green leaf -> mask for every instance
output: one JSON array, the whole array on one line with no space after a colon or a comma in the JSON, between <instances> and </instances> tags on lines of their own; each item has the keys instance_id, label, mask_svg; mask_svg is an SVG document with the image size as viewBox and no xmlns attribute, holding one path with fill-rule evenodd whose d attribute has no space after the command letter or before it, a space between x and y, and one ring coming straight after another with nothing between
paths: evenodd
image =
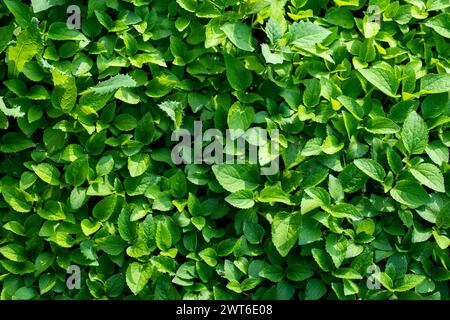
<instances>
[{"instance_id":1,"label":"green leaf","mask_svg":"<svg viewBox=\"0 0 450 320\"><path fill-rule=\"evenodd\" d=\"M427 146L428 142L428 130L426 125L423 119L413 110L407 117L404 122L401 134L402 141L405 147L409 154L420 154L424 151Z\"/></svg>"},{"instance_id":2,"label":"green leaf","mask_svg":"<svg viewBox=\"0 0 450 320\"><path fill-rule=\"evenodd\" d=\"M450 245L450 239L447 237L443 235L439 235L436 231L433 231L433 235L436 241L436 242L440 248L444 250L448 248Z\"/></svg>"},{"instance_id":3,"label":"green leaf","mask_svg":"<svg viewBox=\"0 0 450 320\"><path fill-rule=\"evenodd\" d=\"M130 243L134 242L136 238L136 228L135 223L130 220L131 214L132 213L127 210L122 210L118 218L118 228L121 238Z\"/></svg>"},{"instance_id":4,"label":"green leaf","mask_svg":"<svg viewBox=\"0 0 450 320\"><path fill-rule=\"evenodd\" d=\"M342 185L344 192L352 193L357 191L362 188L365 184L367 180L367 175L360 170L353 163L346 165L343 171L339 174L338 178Z\"/></svg>"},{"instance_id":5,"label":"green leaf","mask_svg":"<svg viewBox=\"0 0 450 320\"><path fill-rule=\"evenodd\" d=\"M0 83L0 175L0 300L23 299L98 299L224 300L317 299L330 300L447 299L446 283L450 278L448 251L450 247L449 160L450 135L449 64L449 0L242 0L108 0L86 1L48 0L0 0ZM81 290L72 290L65 284L72 266L80 266ZM179 151L186 163L174 165L171 152ZM205 158L192 160L192 147ZM200 133L193 140L183 134L188 132Z\"/></svg>"},{"instance_id":6,"label":"green leaf","mask_svg":"<svg viewBox=\"0 0 450 320\"><path fill-rule=\"evenodd\" d=\"M37 276L46 270L53 264L55 257L56 256L52 253L48 252L43 252L38 254L35 260L34 266L35 268L35 276Z\"/></svg>"},{"instance_id":7,"label":"green leaf","mask_svg":"<svg viewBox=\"0 0 450 320\"><path fill-rule=\"evenodd\" d=\"M158 106L161 110L165 112L174 123L176 129L180 127L183 121L183 109L181 103L177 101L165 101L159 104L158 105Z\"/></svg>"},{"instance_id":8,"label":"green leaf","mask_svg":"<svg viewBox=\"0 0 450 320\"><path fill-rule=\"evenodd\" d=\"M186 195L187 191L187 181L185 175L181 170L177 170L177 171L174 175L170 177L171 192L174 197L180 199L184 197Z\"/></svg>"},{"instance_id":9,"label":"green leaf","mask_svg":"<svg viewBox=\"0 0 450 320\"><path fill-rule=\"evenodd\" d=\"M256 288L261 282L261 279L247 278L241 283L241 287L242 291L249 291Z\"/></svg>"},{"instance_id":10,"label":"green leaf","mask_svg":"<svg viewBox=\"0 0 450 320\"><path fill-rule=\"evenodd\" d=\"M150 279L152 274L152 268L150 263L142 264L137 262L133 262L129 264L129 265L126 271L126 282L128 287L134 295L138 295L145 287Z\"/></svg>"},{"instance_id":11,"label":"green leaf","mask_svg":"<svg viewBox=\"0 0 450 320\"><path fill-rule=\"evenodd\" d=\"M398 181L394 188L389 191L393 199L402 204L406 205L411 208L414 209L423 205L429 200L429 196L422 186L415 182L408 180L402 180Z\"/></svg>"},{"instance_id":12,"label":"green leaf","mask_svg":"<svg viewBox=\"0 0 450 320\"><path fill-rule=\"evenodd\" d=\"M27 287L21 287L21 288L17 290L14 294L12 298L14 300L30 300L34 299L37 295L37 293L35 290L35 289Z\"/></svg>"},{"instance_id":13,"label":"green leaf","mask_svg":"<svg viewBox=\"0 0 450 320\"><path fill-rule=\"evenodd\" d=\"M326 239L326 251L331 257L334 264L336 268L339 268L343 262L345 258L347 250L347 241L343 236L339 236L336 234L330 234Z\"/></svg>"},{"instance_id":14,"label":"green leaf","mask_svg":"<svg viewBox=\"0 0 450 320\"><path fill-rule=\"evenodd\" d=\"M313 107L319 104L320 100L320 88L321 90L320 81L317 79L309 79L311 80L306 80L306 85L305 83L306 88L303 94L303 102L305 106L309 107Z\"/></svg>"},{"instance_id":15,"label":"green leaf","mask_svg":"<svg viewBox=\"0 0 450 320\"><path fill-rule=\"evenodd\" d=\"M101 223L99 222L91 222L91 221L87 219L83 219L81 222L81 228L84 235L89 236L99 230L101 226Z\"/></svg>"},{"instance_id":16,"label":"green leaf","mask_svg":"<svg viewBox=\"0 0 450 320\"><path fill-rule=\"evenodd\" d=\"M101 157L96 166L96 171L98 176L104 176L110 173L114 168L114 163L115 165L114 158L111 156L113 155L108 155Z\"/></svg>"},{"instance_id":17,"label":"green leaf","mask_svg":"<svg viewBox=\"0 0 450 320\"><path fill-rule=\"evenodd\" d=\"M79 30L75 29L71 29L69 28L67 23L59 22L55 22L50 25L47 35L48 33L48 38L54 40L60 40L62 41L67 40L84 41L88 41L88 40Z\"/></svg>"},{"instance_id":18,"label":"green leaf","mask_svg":"<svg viewBox=\"0 0 450 320\"><path fill-rule=\"evenodd\" d=\"M211 267L215 267L217 264L217 255L216 251L212 248L207 248L199 252L199 256Z\"/></svg>"},{"instance_id":19,"label":"green leaf","mask_svg":"<svg viewBox=\"0 0 450 320\"><path fill-rule=\"evenodd\" d=\"M70 164L65 168L65 172L64 177L67 184L74 186L81 186L86 180L89 174L89 168L90 170L88 156L82 156Z\"/></svg>"},{"instance_id":20,"label":"green leaf","mask_svg":"<svg viewBox=\"0 0 450 320\"><path fill-rule=\"evenodd\" d=\"M325 210L330 206L331 201L330 196L326 190L320 187L313 187L305 189L305 195L302 200L302 215L318 207L320 207Z\"/></svg>"},{"instance_id":21,"label":"green leaf","mask_svg":"<svg viewBox=\"0 0 450 320\"><path fill-rule=\"evenodd\" d=\"M285 274L284 270L279 266L273 265L267 265L260 271L259 276L267 279L273 282L279 282L284 278Z\"/></svg>"},{"instance_id":22,"label":"green leaf","mask_svg":"<svg viewBox=\"0 0 450 320\"><path fill-rule=\"evenodd\" d=\"M342 267L332 273L336 278L347 279L351 279L358 280L362 279L362 276L355 270L351 268L348 268Z\"/></svg>"},{"instance_id":23,"label":"green leaf","mask_svg":"<svg viewBox=\"0 0 450 320\"><path fill-rule=\"evenodd\" d=\"M332 175L330 175L329 178L328 189L331 197L337 202L339 202L343 200L344 198L344 193L342 185L339 180Z\"/></svg>"},{"instance_id":24,"label":"green leaf","mask_svg":"<svg viewBox=\"0 0 450 320\"><path fill-rule=\"evenodd\" d=\"M154 48L151 48L147 49L149 52L137 54L132 57L129 57L130 63L134 66L136 67L141 68L146 64L150 63L158 65L162 67L167 67L163 54L161 52Z\"/></svg>"},{"instance_id":25,"label":"green leaf","mask_svg":"<svg viewBox=\"0 0 450 320\"><path fill-rule=\"evenodd\" d=\"M306 262L305 260L301 260L297 262L299 263L289 263L287 268L286 273L288 279L294 281L303 281L313 276L314 274L313 266L311 262L310 261Z\"/></svg>"},{"instance_id":26,"label":"green leaf","mask_svg":"<svg viewBox=\"0 0 450 320\"><path fill-rule=\"evenodd\" d=\"M311 252L313 257L315 261L318 265L323 271L328 272L333 269L333 262L329 255L324 251L320 249L317 248L313 248Z\"/></svg>"},{"instance_id":27,"label":"green leaf","mask_svg":"<svg viewBox=\"0 0 450 320\"><path fill-rule=\"evenodd\" d=\"M270 48L269 45L265 44L261 44L261 51L263 55L266 62L266 63L271 64L279 64L283 63L284 59L283 55L279 53L273 53Z\"/></svg>"},{"instance_id":28,"label":"green leaf","mask_svg":"<svg viewBox=\"0 0 450 320\"><path fill-rule=\"evenodd\" d=\"M376 161L371 159L355 159L354 163L358 169L359 169L371 178L377 181L382 182L383 182L384 179L386 174L383 167Z\"/></svg>"},{"instance_id":29,"label":"green leaf","mask_svg":"<svg viewBox=\"0 0 450 320\"><path fill-rule=\"evenodd\" d=\"M427 163L422 163L410 169L411 174L422 184L436 191L441 192L445 192L444 178L441 171L435 165Z\"/></svg>"},{"instance_id":30,"label":"green leaf","mask_svg":"<svg viewBox=\"0 0 450 320\"><path fill-rule=\"evenodd\" d=\"M111 215L112 215L117 212L120 207L121 201L120 201L118 196L114 195L110 195L110 196L104 198L97 203L94 207L92 213L95 218L101 221L107 221Z\"/></svg>"},{"instance_id":31,"label":"green leaf","mask_svg":"<svg viewBox=\"0 0 450 320\"><path fill-rule=\"evenodd\" d=\"M55 68L51 70L53 81L55 88L52 94L52 100L53 104L56 108L60 108L63 112L68 113L74 108L76 103L77 97L77 92L76 81L74 77L64 72Z\"/></svg>"},{"instance_id":32,"label":"green leaf","mask_svg":"<svg viewBox=\"0 0 450 320\"><path fill-rule=\"evenodd\" d=\"M75 241L69 233L61 231L57 231L57 232L52 233L48 239L50 241L63 248L68 248L66 249L73 247L75 243Z\"/></svg>"},{"instance_id":33,"label":"green leaf","mask_svg":"<svg viewBox=\"0 0 450 320\"><path fill-rule=\"evenodd\" d=\"M96 244L97 242L99 248L109 255L115 256L119 255L124 252L125 248L126 248L127 244L120 236L113 235L111 236L104 237L102 238L96 239Z\"/></svg>"},{"instance_id":34,"label":"green leaf","mask_svg":"<svg viewBox=\"0 0 450 320\"><path fill-rule=\"evenodd\" d=\"M0 247L0 254L2 255L9 260L17 262L23 262L28 261L28 259L26 251L24 247L18 244L10 244Z\"/></svg>"},{"instance_id":35,"label":"green leaf","mask_svg":"<svg viewBox=\"0 0 450 320\"><path fill-rule=\"evenodd\" d=\"M444 9L450 7L450 3L449 3L445 0L428 0L426 6L429 11L438 10Z\"/></svg>"},{"instance_id":36,"label":"green leaf","mask_svg":"<svg viewBox=\"0 0 450 320\"><path fill-rule=\"evenodd\" d=\"M395 98L399 96L395 93L397 93L398 85L398 81L392 71L387 68L376 67L369 69L361 69L357 71L368 81L387 96Z\"/></svg>"},{"instance_id":37,"label":"green leaf","mask_svg":"<svg viewBox=\"0 0 450 320\"><path fill-rule=\"evenodd\" d=\"M58 130L47 128L44 132L43 138L45 146L49 153L50 154L52 154L59 150L61 150L65 145L67 141L67 135Z\"/></svg>"},{"instance_id":38,"label":"green leaf","mask_svg":"<svg viewBox=\"0 0 450 320\"><path fill-rule=\"evenodd\" d=\"M244 65L241 60L234 57L228 54L224 54L224 58L227 78L232 88L238 91L244 91L251 85L253 77L252 78L252 73L248 70L244 68Z\"/></svg>"},{"instance_id":39,"label":"green leaf","mask_svg":"<svg viewBox=\"0 0 450 320\"><path fill-rule=\"evenodd\" d=\"M124 289L125 285L125 280L123 275L121 274L116 274L108 278L108 279L105 283L105 292L109 297L116 298L120 297Z\"/></svg>"},{"instance_id":40,"label":"green leaf","mask_svg":"<svg viewBox=\"0 0 450 320\"><path fill-rule=\"evenodd\" d=\"M13 132L8 132L2 136L1 144L0 147L0 151L3 153L15 153L31 148L35 147L35 145L32 140L23 135L24 134Z\"/></svg>"},{"instance_id":41,"label":"green leaf","mask_svg":"<svg viewBox=\"0 0 450 320\"><path fill-rule=\"evenodd\" d=\"M37 211L38 215L42 217L44 219L51 221L55 221L64 220L66 219L65 208L64 204L60 202L52 200L48 200L45 204L43 208L38 208Z\"/></svg>"},{"instance_id":42,"label":"green leaf","mask_svg":"<svg viewBox=\"0 0 450 320\"><path fill-rule=\"evenodd\" d=\"M423 282L426 278L426 277L422 275L408 274L406 275L396 283L396 286L394 290L397 292L404 292L412 289L416 287Z\"/></svg>"},{"instance_id":43,"label":"green leaf","mask_svg":"<svg viewBox=\"0 0 450 320\"><path fill-rule=\"evenodd\" d=\"M374 274L375 279L382 285L387 289L390 291L393 291L394 285L393 286L393 281L389 275L387 273L383 272L378 272Z\"/></svg>"},{"instance_id":44,"label":"green leaf","mask_svg":"<svg viewBox=\"0 0 450 320\"><path fill-rule=\"evenodd\" d=\"M306 285L305 292L305 300L317 300L321 298L327 291L327 289L325 285L321 280L317 279L309 279Z\"/></svg>"},{"instance_id":45,"label":"green leaf","mask_svg":"<svg viewBox=\"0 0 450 320\"><path fill-rule=\"evenodd\" d=\"M57 282L57 279L55 275L49 274L45 274L41 276L39 280L39 285L40 295L43 295L53 289Z\"/></svg>"},{"instance_id":46,"label":"green leaf","mask_svg":"<svg viewBox=\"0 0 450 320\"><path fill-rule=\"evenodd\" d=\"M158 247L159 248L164 251L169 250L172 246L174 244L174 240L172 236L171 230L171 226L168 220L166 219L158 221L158 222L156 226L156 243Z\"/></svg>"},{"instance_id":47,"label":"green leaf","mask_svg":"<svg viewBox=\"0 0 450 320\"><path fill-rule=\"evenodd\" d=\"M6 185L2 184L2 195L4 199L11 208L16 211L24 213L29 212L32 208L32 199L31 195L24 191L18 188L14 185Z\"/></svg>"},{"instance_id":48,"label":"green leaf","mask_svg":"<svg viewBox=\"0 0 450 320\"><path fill-rule=\"evenodd\" d=\"M163 73L154 78L148 82L147 87L146 95L147 95L153 98L160 98L166 95L172 91L172 90L177 84L179 80L176 76L170 73Z\"/></svg>"},{"instance_id":49,"label":"green leaf","mask_svg":"<svg viewBox=\"0 0 450 320\"><path fill-rule=\"evenodd\" d=\"M427 154L434 163L440 166L444 163L448 163L449 161L449 149L442 142L438 141L431 141L427 146L425 150Z\"/></svg>"},{"instance_id":50,"label":"green leaf","mask_svg":"<svg viewBox=\"0 0 450 320\"><path fill-rule=\"evenodd\" d=\"M258 201L266 203L273 203L278 202L287 204L291 204L291 200L290 199L289 194L282 190L281 182L276 183L278 184L272 185L266 185L260 192L258 199Z\"/></svg>"},{"instance_id":51,"label":"green leaf","mask_svg":"<svg viewBox=\"0 0 450 320\"><path fill-rule=\"evenodd\" d=\"M265 230L262 226L257 223L247 222L245 222L243 228L243 232L246 239L252 244L260 244L263 240L263 238L265 234Z\"/></svg>"},{"instance_id":52,"label":"green leaf","mask_svg":"<svg viewBox=\"0 0 450 320\"><path fill-rule=\"evenodd\" d=\"M187 11L191 12L195 12L197 5L197 0L176 0L176 1L181 7Z\"/></svg>"},{"instance_id":53,"label":"green leaf","mask_svg":"<svg viewBox=\"0 0 450 320\"><path fill-rule=\"evenodd\" d=\"M254 50L252 43L252 34L251 29L248 25L238 21L236 22L232 22L226 23L220 28L234 45L240 49L247 51L253 52Z\"/></svg>"},{"instance_id":54,"label":"green leaf","mask_svg":"<svg viewBox=\"0 0 450 320\"><path fill-rule=\"evenodd\" d=\"M289 252L298 240L299 233L301 228L301 217L300 213L292 213L280 212L276 213L273 219L271 228L272 232L272 241L280 255L284 257L288 255Z\"/></svg>"},{"instance_id":55,"label":"green leaf","mask_svg":"<svg viewBox=\"0 0 450 320\"><path fill-rule=\"evenodd\" d=\"M224 189L230 192L235 192L246 189L250 190L255 189L258 185L258 180L259 174L257 166L248 164L220 164L212 166L212 170L217 180Z\"/></svg>"},{"instance_id":56,"label":"green leaf","mask_svg":"<svg viewBox=\"0 0 450 320\"><path fill-rule=\"evenodd\" d=\"M120 88L132 88L137 86L136 81L129 75L124 75L120 74L114 76L107 80L100 82L96 85L82 92L82 94L93 93L100 95L105 95L113 92Z\"/></svg>"},{"instance_id":57,"label":"green leaf","mask_svg":"<svg viewBox=\"0 0 450 320\"><path fill-rule=\"evenodd\" d=\"M366 126L366 130L371 133L376 134L394 134L400 131L400 128L395 122L388 118L382 117L376 117L369 119Z\"/></svg>"},{"instance_id":58,"label":"green leaf","mask_svg":"<svg viewBox=\"0 0 450 320\"><path fill-rule=\"evenodd\" d=\"M340 96L336 98L356 119L361 120L364 115L364 108L360 105L359 105L357 101L350 97L344 96Z\"/></svg>"},{"instance_id":59,"label":"green leaf","mask_svg":"<svg viewBox=\"0 0 450 320\"><path fill-rule=\"evenodd\" d=\"M151 113L149 112L148 112L138 121L135 132L135 137L137 141L139 141L144 144L148 144L153 141L153 137L155 136L155 126L153 118Z\"/></svg>"},{"instance_id":60,"label":"green leaf","mask_svg":"<svg viewBox=\"0 0 450 320\"><path fill-rule=\"evenodd\" d=\"M26 232L25 229L19 222L15 221L10 221L3 225L3 228L16 234L22 236L26 236Z\"/></svg>"},{"instance_id":61,"label":"green leaf","mask_svg":"<svg viewBox=\"0 0 450 320\"><path fill-rule=\"evenodd\" d=\"M439 212L439 213L436 218L436 222L437 226L441 228L446 229L450 228L450 203L448 203L444 205Z\"/></svg>"},{"instance_id":62,"label":"green leaf","mask_svg":"<svg viewBox=\"0 0 450 320\"><path fill-rule=\"evenodd\" d=\"M280 15L276 17L275 16L271 16L266 24L265 30L268 37L271 43L277 43L282 38L287 26L286 21L282 15Z\"/></svg>"},{"instance_id":63,"label":"green leaf","mask_svg":"<svg viewBox=\"0 0 450 320\"><path fill-rule=\"evenodd\" d=\"M450 76L449 72L444 74L428 74L421 78L420 85L420 94L436 94L441 93L448 92L450 87Z\"/></svg>"},{"instance_id":64,"label":"green leaf","mask_svg":"<svg viewBox=\"0 0 450 320\"><path fill-rule=\"evenodd\" d=\"M33 170L40 179L48 184L55 186L59 186L60 182L60 173L58 169L53 165L48 163L41 163L37 165L32 165Z\"/></svg>"},{"instance_id":65,"label":"green leaf","mask_svg":"<svg viewBox=\"0 0 450 320\"><path fill-rule=\"evenodd\" d=\"M253 107L243 106L237 102L231 106L228 112L227 122L229 129L246 131L249 128L253 121L255 113Z\"/></svg>"},{"instance_id":66,"label":"green leaf","mask_svg":"<svg viewBox=\"0 0 450 320\"><path fill-rule=\"evenodd\" d=\"M331 155L335 154L344 148L344 144L341 140L340 142L337 137L333 136L327 136L327 137L322 144L321 149L325 154Z\"/></svg>"},{"instance_id":67,"label":"green leaf","mask_svg":"<svg viewBox=\"0 0 450 320\"><path fill-rule=\"evenodd\" d=\"M226 288L230 290L237 293L241 293L242 291L242 289L238 280L233 279L227 284Z\"/></svg>"},{"instance_id":68,"label":"green leaf","mask_svg":"<svg viewBox=\"0 0 450 320\"><path fill-rule=\"evenodd\" d=\"M446 13L442 13L427 20L425 23L426 26L431 28L436 32L442 36L448 38L450 38L450 21L449 23L450 18L450 14L448 12Z\"/></svg>"},{"instance_id":69,"label":"green leaf","mask_svg":"<svg viewBox=\"0 0 450 320\"><path fill-rule=\"evenodd\" d=\"M359 210L354 206L352 204L346 203L341 203L334 205L331 210L331 214L335 217L340 218L348 218L352 220L359 220L363 218L363 215L360 210Z\"/></svg>"},{"instance_id":70,"label":"green leaf","mask_svg":"<svg viewBox=\"0 0 450 320\"><path fill-rule=\"evenodd\" d=\"M0 38L0 53L2 53L6 48L8 44L12 39L13 36L13 32L15 28L13 23L11 23L8 25L0 27L0 34L4 35L3 36L1 40Z\"/></svg>"},{"instance_id":71,"label":"green leaf","mask_svg":"<svg viewBox=\"0 0 450 320\"><path fill-rule=\"evenodd\" d=\"M305 217L304 216L302 223L301 229L299 235L299 245L303 245L311 243L318 241L322 239L322 232L320 228L320 226L318 222L312 219Z\"/></svg>"},{"instance_id":72,"label":"green leaf","mask_svg":"<svg viewBox=\"0 0 450 320\"><path fill-rule=\"evenodd\" d=\"M359 2L358 0L332 0L337 4L335 5L342 6L358 6Z\"/></svg>"},{"instance_id":73,"label":"green leaf","mask_svg":"<svg viewBox=\"0 0 450 320\"><path fill-rule=\"evenodd\" d=\"M128 170L130 174L131 177L137 177L145 173L149 167L150 165L150 157L148 154L144 153L140 153L130 157L128 160Z\"/></svg>"},{"instance_id":74,"label":"green leaf","mask_svg":"<svg viewBox=\"0 0 450 320\"><path fill-rule=\"evenodd\" d=\"M30 7L25 5L21 2L20 2L13 0L3 0L3 1L7 8L9 12L10 12L14 15L15 19L19 25L20 27L25 28L29 26L33 16L31 12Z\"/></svg>"},{"instance_id":75,"label":"green leaf","mask_svg":"<svg viewBox=\"0 0 450 320\"><path fill-rule=\"evenodd\" d=\"M31 0L31 4L33 9L33 12L36 13L41 12L47 10L52 7L62 5L66 2L63 0Z\"/></svg>"},{"instance_id":76,"label":"green leaf","mask_svg":"<svg viewBox=\"0 0 450 320\"><path fill-rule=\"evenodd\" d=\"M373 21L373 19L370 15L366 15L363 19L363 26L364 36L367 40L376 36L380 30L380 26L381 24L376 21Z\"/></svg>"},{"instance_id":77,"label":"green leaf","mask_svg":"<svg viewBox=\"0 0 450 320\"><path fill-rule=\"evenodd\" d=\"M346 8L338 7L334 7L327 11L324 19L329 23L339 26L346 29L352 29L354 26L354 18L351 12L351 11Z\"/></svg>"},{"instance_id":78,"label":"green leaf","mask_svg":"<svg viewBox=\"0 0 450 320\"><path fill-rule=\"evenodd\" d=\"M21 118L26 115L24 114L26 113L22 112L20 106L15 106L11 108L7 108L3 100L3 97L0 97L0 111L2 111L5 116L9 116L15 118Z\"/></svg>"},{"instance_id":79,"label":"green leaf","mask_svg":"<svg viewBox=\"0 0 450 320\"><path fill-rule=\"evenodd\" d=\"M233 206L237 208L243 209L247 209L252 207L256 204L253 198L253 192L249 190L241 190L231 194L226 197L225 198L226 201Z\"/></svg>"},{"instance_id":80,"label":"green leaf","mask_svg":"<svg viewBox=\"0 0 450 320\"><path fill-rule=\"evenodd\" d=\"M300 48L309 47L321 42L331 34L331 32L325 28L313 23L301 21L302 22L295 22L289 26L289 35L290 43Z\"/></svg>"},{"instance_id":81,"label":"green leaf","mask_svg":"<svg viewBox=\"0 0 450 320\"><path fill-rule=\"evenodd\" d=\"M7 53L9 61L8 62L8 74L15 79L24 69L25 64L31 60L34 57L40 54L43 48L42 34L38 26L37 18L26 17L26 26L22 25L23 29L17 37L16 46L9 46ZM12 6L15 1L7 0L7 5L9 4ZM22 9L22 4L18 5L20 12ZM24 11L29 11L27 7Z\"/></svg>"},{"instance_id":82,"label":"green leaf","mask_svg":"<svg viewBox=\"0 0 450 320\"><path fill-rule=\"evenodd\" d=\"M421 104L421 108L424 119L435 118L442 114L442 113L446 113L447 108L450 106L449 97L448 91L443 93L430 95L425 98Z\"/></svg>"}]
</instances>

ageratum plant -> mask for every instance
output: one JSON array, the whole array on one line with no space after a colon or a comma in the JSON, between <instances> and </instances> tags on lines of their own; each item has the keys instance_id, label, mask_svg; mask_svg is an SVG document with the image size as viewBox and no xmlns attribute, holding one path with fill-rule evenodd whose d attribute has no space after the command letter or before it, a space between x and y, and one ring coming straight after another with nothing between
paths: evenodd
<instances>
[{"instance_id":1,"label":"ageratum plant","mask_svg":"<svg viewBox=\"0 0 450 320\"><path fill-rule=\"evenodd\" d=\"M0 0L0 299L449 299L450 180L449 159L450 135L449 71L450 5L448 0L30 0ZM237 161L210 162L187 157L197 144L201 153L212 144ZM177 130L185 130L194 137L184 150L173 151L179 141L171 136ZM194 123L201 122L203 130L214 129L221 134L195 140ZM261 174L261 169L276 160L280 167L269 174ZM252 158L247 152L251 145L258 147ZM228 128L233 130L232 139L223 139ZM262 142L248 132L265 134ZM245 149L233 144L240 139L245 142ZM173 154L183 161L174 163Z\"/></svg>"}]
</instances>

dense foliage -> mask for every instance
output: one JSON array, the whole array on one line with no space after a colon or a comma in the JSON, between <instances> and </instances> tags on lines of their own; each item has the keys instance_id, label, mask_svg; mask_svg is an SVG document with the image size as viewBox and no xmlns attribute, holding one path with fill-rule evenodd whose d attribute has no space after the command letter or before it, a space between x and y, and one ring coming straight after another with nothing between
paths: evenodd
<instances>
[{"instance_id":1,"label":"dense foliage","mask_svg":"<svg viewBox=\"0 0 450 320\"><path fill-rule=\"evenodd\" d=\"M449 104L450 3L444 0L81 0L0 0L0 299L448 299L450 227ZM268 132L271 139L259 149L259 164L172 163L171 152L177 142L170 138L176 128L194 129L194 120L223 132L228 128ZM268 146L278 144L280 171L262 176L258 167L277 158ZM80 271L80 289L71 287L67 279ZM227 146L226 152L234 154L240 150Z\"/></svg>"}]
</instances>

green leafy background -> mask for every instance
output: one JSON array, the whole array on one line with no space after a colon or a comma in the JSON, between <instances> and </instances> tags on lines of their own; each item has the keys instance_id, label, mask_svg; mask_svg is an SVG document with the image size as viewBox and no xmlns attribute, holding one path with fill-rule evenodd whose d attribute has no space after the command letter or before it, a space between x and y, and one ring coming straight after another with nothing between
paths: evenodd
<instances>
[{"instance_id":1,"label":"green leafy background","mask_svg":"<svg viewBox=\"0 0 450 320\"><path fill-rule=\"evenodd\" d=\"M449 154L450 138L449 70L450 4L445 0L101 0L79 1L57 0L0 0L0 299L449 299L450 192ZM172 133L177 127L192 130L195 121L202 120L204 128L280 131L280 172L269 176L259 175L259 167L251 164L220 165L190 164L175 166L170 159ZM81 289L67 288L68 268L74 264L81 268ZM66 20L75 21L66 7L77 4L81 10L81 30L68 28ZM259 158L262 165L273 160L273 154L261 147Z\"/></svg>"}]
</instances>

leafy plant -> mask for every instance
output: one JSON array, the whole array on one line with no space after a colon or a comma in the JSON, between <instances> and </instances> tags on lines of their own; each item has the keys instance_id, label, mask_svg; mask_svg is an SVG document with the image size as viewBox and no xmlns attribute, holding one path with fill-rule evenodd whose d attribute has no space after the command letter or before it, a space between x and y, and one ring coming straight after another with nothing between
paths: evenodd
<instances>
[{"instance_id":1,"label":"leafy plant","mask_svg":"<svg viewBox=\"0 0 450 320\"><path fill-rule=\"evenodd\" d=\"M449 299L450 196L449 2L445 0L271 0L92 0L88 1L46 0L0 0L0 299L343 299ZM172 159L173 135L178 128L193 132L198 120L205 129L234 130L234 137L259 148L256 162L242 156L239 163L214 163L186 161L176 165ZM80 289L67 286L71 270L79 270ZM276 159L280 162L279 171L264 175L261 169ZM226 155L241 156L232 143L221 141ZM207 148L212 141L191 141L192 148ZM69 5L77 6L81 13L66 13ZM267 131L265 143L257 137Z\"/></svg>"}]
</instances>

